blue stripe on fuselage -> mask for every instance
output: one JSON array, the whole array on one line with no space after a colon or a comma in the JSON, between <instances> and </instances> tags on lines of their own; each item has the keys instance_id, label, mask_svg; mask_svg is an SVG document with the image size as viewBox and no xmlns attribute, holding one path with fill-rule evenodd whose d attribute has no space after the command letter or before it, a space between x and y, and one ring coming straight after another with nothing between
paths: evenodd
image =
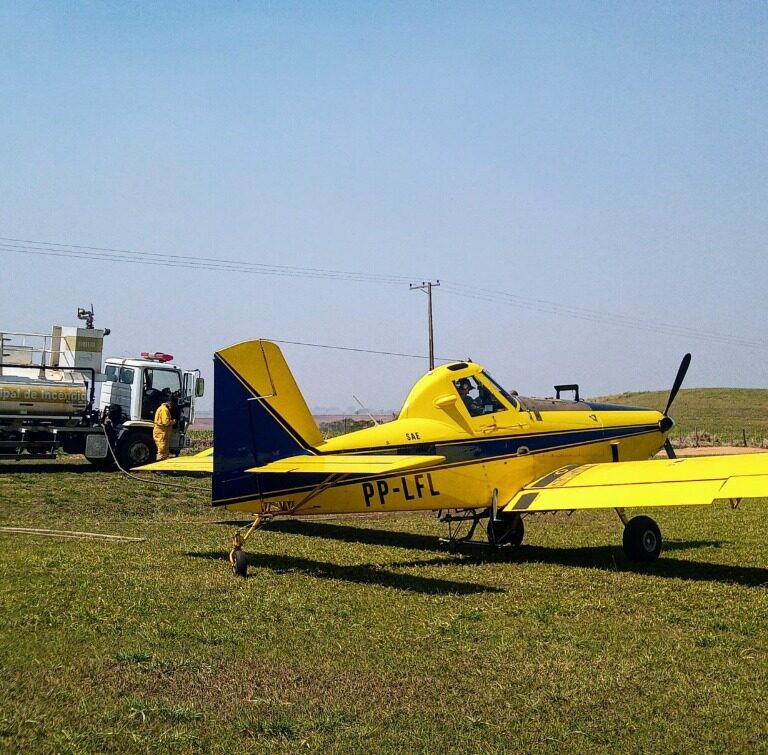
<instances>
[{"instance_id":1,"label":"blue stripe on fuselage","mask_svg":"<svg viewBox=\"0 0 768 755\"><path fill-rule=\"evenodd\" d=\"M471 439L435 444L435 454L445 456L447 460L434 468L442 469L481 462L488 462L516 456L520 447L526 447L531 455L628 437L659 432L658 424L640 425L557 432L510 436L501 438ZM331 475L316 473L245 473L249 477L259 478L259 483L249 486L253 493L245 491L241 494L232 492L225 498L214 495L214 506L238 502L232 499L247 500L259 497L259 487L261 496L268 497L308 492L328 481ZM402 472L385 474L347 474L339 485L346 485L373 478L381 479L402 474ZM408 450L408 446L388 446L387 452L396 453Z\"/></svg>"}]
</instances>

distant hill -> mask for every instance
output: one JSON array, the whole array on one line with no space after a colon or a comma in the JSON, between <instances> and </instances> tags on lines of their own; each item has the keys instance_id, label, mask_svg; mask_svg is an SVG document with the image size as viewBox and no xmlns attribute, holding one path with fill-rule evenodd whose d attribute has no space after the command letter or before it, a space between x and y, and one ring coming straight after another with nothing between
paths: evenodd
<instances>
[{"instance_id":1,"label":"distant hill","mask_svg":"<svg viewBox=\"0 0 768 755\"><path fill-rule=\"evenodd\" d=\"M745 433L749 445L768 446L768 389L715 388L682 389L676 398L670 413L677 423L672 433L673 439L698 434L704 437L704 442L711 442L707 436L715 436L722 445L742 445ZM663 412L669 395L669 391L627 392L617 395L601 397L599 401L652 408Z\"/></svg>"},{"instance_id":2,"label":"distant hill","mask_svg":"<svg viewBox=\"0 0 768 755\"><path fill-rule=\"evenodd\" d=\"M670 435L674 444L684 446L717 444L722 445L743 445L745 435L749 446L768 447L768 389L710 388L681 389L673 405L671 413L677 424ZM663 411L669 396L669 391L631 392L597 398L596 401L651 408ZM357 415L316 415L316 419L323 434L328 437L371 426L370 418ZM197 417L193 429L210 432L214 421L210 417ZM392 415L381 415L376 418L380 421L391 421Z\"/></svg>"}]
</instances>

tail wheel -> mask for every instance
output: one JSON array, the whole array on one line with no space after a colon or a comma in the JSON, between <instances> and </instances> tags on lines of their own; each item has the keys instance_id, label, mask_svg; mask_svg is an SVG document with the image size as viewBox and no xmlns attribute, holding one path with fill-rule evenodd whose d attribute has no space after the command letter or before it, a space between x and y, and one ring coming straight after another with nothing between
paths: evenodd
<instances>
[{"instance_id":1,"label":"tail wheel","mask_svg":"<svg viewBox=\"0 0 768 755\"><path fill-rule=\"evenodd\" d=\"M234 576L247 577L247 556L245 551L238 549L233 552L232 557L232 568Z\"/></svg>"},{"instance_id":2,"label":"tail wheel","mask_svg":"<svg viewBox=\"0 0 768 755\"><path fill-rule=\"evenodd\" d=\"M496 546L509 545L517 548L522 543L524 536L524 524L521 515L516 513L515 514L504 516L495 520L490 517L487 528L487 534L489 543Z\"/></svg>"},{"instance_id":3,"label":"tail wheel","mask_svg":"<svg viewBox=\"0 0 768 755\"><path fill-rule=\"evenodd\" d=\"M625 525L623 536L623 549L628 559L639 562L652 562L658 558L662 544L662 538L660 529L655 521L647 516L636 516Z\"/></svg>"}]
</instances>

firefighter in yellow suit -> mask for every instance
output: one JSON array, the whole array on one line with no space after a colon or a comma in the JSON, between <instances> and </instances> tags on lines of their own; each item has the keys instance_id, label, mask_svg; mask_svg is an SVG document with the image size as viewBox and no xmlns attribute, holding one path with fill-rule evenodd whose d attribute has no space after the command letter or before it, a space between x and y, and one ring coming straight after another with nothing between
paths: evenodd
<instances>
[{"instance_id":1,"label":"firefighter in yellow suit","mask_svg":"<svg viewBox=\"0 0 768 755\"><path fill-rule=\"evenodd\" d=\"M172 415L172 408L176 400L176 396L168 396L166 400L159 406L155 413L154 420L153 438L157 447L157 461L161 461L169 457L169 446L173 427L176 423Z\"/></svg>"}]
</instances>

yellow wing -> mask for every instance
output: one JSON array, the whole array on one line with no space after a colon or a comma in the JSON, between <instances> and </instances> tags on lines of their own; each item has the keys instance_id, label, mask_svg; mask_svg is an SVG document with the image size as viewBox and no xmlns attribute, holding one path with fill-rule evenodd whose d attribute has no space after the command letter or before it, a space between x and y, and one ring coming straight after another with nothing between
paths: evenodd
<instances>
[{"instance_id":1,"label":"yellow wing","mask_svg":"<svg viewBox=\"0 0 768 755\"><path fill-rule=\"evenodd\" d=\"M605 463L562 468L543 477L522 489L502 508L506 511L541 511L625 507L645 507L707 504L719 499L768 497L768 453L752 453L743 455Z\"/></svg>"},{"instance_id":2,"label":"yellow wing","mask_svg":"<svg viewBox=\"0 0 768 755\"><path fill-rule=\"evenodd\" d=\"M444 456L336 454L324 455L300 455L289 457L245 470L254 473L290 473L349 474L376 474L402 471L437 465L446 460ZM213 449L208 449L198 454L172 458L138 467L135 471L141 471L213 474Z\"/></svg>"},{"instance_id":3,"label":"yellow wing","mask_svg":"<svg viewBox=\"0 0 768 755\"><path fill-rule=\"evenodd\" d=\"M189 455L172 458L135 468L134 471L177 472L177 473L190 472L205 474L213 474L213 449L211 448L195 455Z\"/></svg>"},{"instance_id":4,"label":"yellow wing","mask_svg":"<svg viewBox=\"0 0 768 755\"><path fill-rule=\"evenodd\" d=\"M375 474L395 472L437 465L446 460L443 456L340 454L326 454L324 455L298 455L278 460L262 466L251 468L245 471L256 473L304 473L349 474Z\"/></svg>"}]
</instances>

